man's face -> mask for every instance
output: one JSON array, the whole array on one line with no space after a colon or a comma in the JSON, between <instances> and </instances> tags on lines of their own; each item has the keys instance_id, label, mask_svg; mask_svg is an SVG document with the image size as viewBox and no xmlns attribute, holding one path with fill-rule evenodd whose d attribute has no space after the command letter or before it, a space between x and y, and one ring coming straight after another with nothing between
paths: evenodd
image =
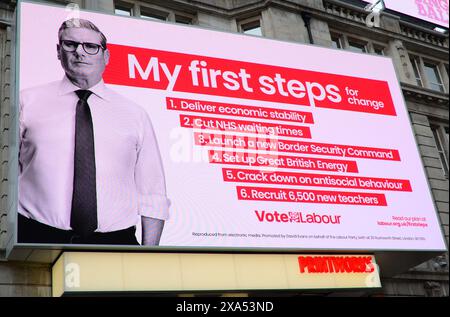
<instances>
[{"instance_id":1,"label":"man's face","mask_svg":"<svg viewBox=\"0 0 450 317\"><path fill-rule=\"evenodd\" d=\"M57 44L57 51L58 57L67 76L71 79L101 79L104 70L109 61L109 51L101 48L99 50L95 55L90 55L84 50L82 45L78 45L75 51L69 52L64 49L61 44ZM83 43L91 43L101 45L101 37L99 33L93 30L82 28L68 28L63 31L61 35L60 41L64 40L69 41Z\"/></svg>"}]
</instances>

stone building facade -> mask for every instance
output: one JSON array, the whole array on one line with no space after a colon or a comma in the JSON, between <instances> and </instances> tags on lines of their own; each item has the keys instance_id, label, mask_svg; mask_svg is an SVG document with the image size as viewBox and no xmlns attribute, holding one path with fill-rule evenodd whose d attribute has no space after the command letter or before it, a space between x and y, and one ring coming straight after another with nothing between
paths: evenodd
<instances>
[{"instance_id":1,"label":"stone building facade","mask_svg":"<svg viewBox=\"0 0 450 317\"><path fill-rule=\"evenodd\" d=\"M447 243L449 238L449 104L448 31L437 32L432 25L388 10L381 13L380 27L367 27L365 21L367 14L361 1L353 0L140 0L73 0L80 8L109 13L164 20L174 23L191 24L210 29L244 33L282 40L337 48L371 54L381 54L392 58L408 109L415 134ZM14 83L12 78L14 50L12 43L15 21L14 15L17 2L13 0L0 0L0 150L1 159L0 210L0 296L51 296L51 266L47 264L7 261L5 250L12 197L8 194L10 182L10 128L14 118L10 116L13 99ZM448 296L448 252L394 277L382 279L383 290L377 292L376 296ZM56 4L67 5L70 1L52 0Z\"/></svg>"}]
</instances>

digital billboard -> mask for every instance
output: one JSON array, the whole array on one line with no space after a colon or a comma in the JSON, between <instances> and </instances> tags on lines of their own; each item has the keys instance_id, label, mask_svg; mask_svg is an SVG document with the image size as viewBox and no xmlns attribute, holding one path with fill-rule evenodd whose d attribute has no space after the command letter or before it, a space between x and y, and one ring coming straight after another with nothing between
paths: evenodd
<instances>
[{"instance_id":1,"label":"digital billboard","mask_svg":"<svg viewBox=\"0 0 450 317\"><path fill-rule=\"evenodd\" d=\"M448 28L449 26L449 5L448 0L383 0L385 8L429 22ZM365 0L366 2L375 3L377 0Z\"/></svg>"},{"instance_id":2,"label":"digital billboard","mask_svg":"<svg viewBox=\"0 0 450 317\"><path fill-rule=\"evenodd\" d=\"M88 12L69 12L61 7L20 2L18 37L19 170L17 244L136 245L183 248L300 250L305 249L350 250L446 250L435 208L392 61L388 58L167 23Z\"/></svg>"}]
</instances>

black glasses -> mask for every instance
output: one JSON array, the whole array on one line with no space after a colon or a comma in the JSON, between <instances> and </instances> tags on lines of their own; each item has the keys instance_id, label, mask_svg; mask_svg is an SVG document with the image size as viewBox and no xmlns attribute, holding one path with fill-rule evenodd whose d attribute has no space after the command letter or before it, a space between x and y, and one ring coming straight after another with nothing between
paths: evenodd
<instances>
[{"instance_id":1,"label":"black glasses","mask_svg":"<svg viewBox=\"0 0 450 317\"><path fill-rule=\"evenodd\" d=\"M99 52L100 48L104 49L103 46L98 44L86 42L84 43L67 40L61 40L61 45L63 49L67 52L72 52L76 51L79 45L81 44L85 52L90 55L95 55Z\"/></svg>"}]
</instances>

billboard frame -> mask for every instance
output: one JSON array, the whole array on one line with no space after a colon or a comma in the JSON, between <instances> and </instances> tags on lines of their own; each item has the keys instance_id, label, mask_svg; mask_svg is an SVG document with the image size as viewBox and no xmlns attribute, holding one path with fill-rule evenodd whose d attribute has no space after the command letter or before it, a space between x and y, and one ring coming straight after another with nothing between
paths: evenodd
<instances>
[{"instance_id":1,"label":"billboard frame","mask_svg":"<svg viewBox=\"0 0 450 317\"><path fill-rule=\"evenodd\" d=\"M16 21L13 42L14 52L14 69L12 73L14 86L14 91L12 100L11 123L12 130L10 134L11 141L10 146L10 164L9 168L10 176L9 180L11 202L8 214L9 228L13 228L12 236L8 234L7 250L6 254L9 259L23 260L49 263L53 263L63 251L99 251L138 252L165 252L172 253L176 252L235 253L271 253L275 254L294 253L315 253L320 254L331 253L374 254L382 267L386 266L388 272L392 271L396 274L406 268L410 267L412 263L418 264L427 259L439 255L448 250L447 240L443 239L446 245L446 249L393 249L385 250L381 248L290 248L252 247L221 247L167 246L133 246L117 245L55 244L17 243L18 190L18 154L19 142L18 131L20 67L20 39L21 17L21 3L27 3L45 5L60 8L65 8L58 4L28 0L18 0L16 8ZM205 27L190 25L182 25L176 24L179 27L192 28L235 35L255 37L263 40L305 45L315 47L312 44L258 37L253 35L239 34L230 31L216 30L211 30ZM93 10L83 10L83 12L93 13L118 17L117 15ZM436 219L441 223L435 200L432 199ZM429 179L425 177L430 196L433 198ZM394 71L397 80L395 88L402 91L398 76ZM411 135L415 136L410 116L408 116ZM174 22L164 21L151 21L157 23L175 25ZM393 61L389 56L375 56L388 59L394 69ZM144 18L120 16L122 18L145 20ZM445 237L443 232L442 225L439 225L441 237ZM395 258L402 256L402 261L392 260L395 253ZM416 138L414 138L417 152L420 153ZM406 108L406 103L402 92L401 97ZM426 171L422 160L422 168L425 176ZM368 55L364 53L349 52L350 53ZM400 266L392 262L401 262Z\"/></svg>"}]
</instances>

